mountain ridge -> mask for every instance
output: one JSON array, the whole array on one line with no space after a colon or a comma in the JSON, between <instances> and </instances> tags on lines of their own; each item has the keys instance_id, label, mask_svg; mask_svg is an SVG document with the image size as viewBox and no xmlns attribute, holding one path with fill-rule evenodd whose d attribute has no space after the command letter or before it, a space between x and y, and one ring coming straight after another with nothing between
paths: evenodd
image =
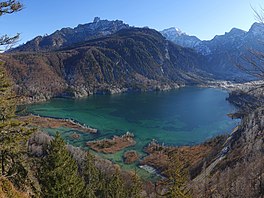
<instances>
[{"instance_id":1,"label":"mountain ridge","mask_svg":"<svg viewBox=\"0 0 264 198\"><path fill-rule=\"evenodd\" d=\"M6 64L6 68L14 80L17 88L17 92L21 95L26 95L37 100L43 100L58 96L71 96L80 97L98 93L116 93L129 91L163 90L174 88L188 84L205 84L209 80L215 79L226 80L240 80L243 75L235 65L242 55L247 55L247 46L252 46L257 49L261 47L255 40L255 35L259 34L262 39L262 24L253 24L249 33L235 28L224 35L217 36L210 41L202 41L196 37L187 35L178 29L171 28L164 32L159 32L153 29L132 27L119 20L111 21L101 19L97 16L92 23L80 25L74 28L63 28L45 37L38 37L17 48L11 50L3 55ZM169 41L176 35L180 44ZM164 35L170 37L171 39L165 38ZM240 41L245 37L245 42ZM33 74L28 72L33 70ZM180 45L188 45L184 47Z\"/></svg>"},{"instance_id":2,"label":"mountain ridge","mask_svg":"<svg viewBox=\"0 0 264 198\"><path fill-rule=\"evenodd\" d=\"M199 82L207 80L209 75L202 70L203 62L203 57L197 54L194 50L181 47L166 40L160 33L155 30L147 28L129 28L120 30L114 34L80 43L53 51L39 52L15 52L4 54L2 58L6 62L5 66L15 82L18 93L37 101L59 96L68 96L81 97L97 93L115 93L131 91L139 91L162 90L177 88L186 84L199 84Z\"/></svg>"},{"instance_id":3,"label":"mountain ridge","mask_svg":"<svg viewBox=\"0 0 264 198\"><path fill-rule=\"evenodd\" d=\"M120 20L111 21L107 20L102 20L98 17L95 17L92 23L80 24L73 28L67 27L69 28L63 28L52 33L52 34L45 36L38 36L24 44L15 48L10 50L10 52L29 51L48 51L53 50L72 45L73 44L90 40L90 39L99 38L103 37L107 35L112 34L122 29L126 29L131 27Z\"/></svg>"},{"instance_id":4,"label":"mountain ridge","mask_svg":"<svg viewBox=\"0 0 264 198\"><path fill-rule=\"evenodd\" d=\"M222 35L216 35L213 39L209 40L202 41L197 38L197 42L193 42L193 37L186 34L184 36L175 34L169 36L162 32L165 37L169 40L184 47L189 47L193 49L197 52L205 56L208 61L208 67L204 70L213 74L221 79L232 80L238 80L242 79L247 80L253 79L241 71L237 66L237 65L241 64L247 67L251 67L249 63L244 60L247 58L251 59L252 55L250 52L252 49L261 53L264 52L263 46L264 38L264 25L261 23L254 23L248 31L245 31L237 28L233 28L228 32ZM184 42L181 42L183 38Z\"/></svg>"}]
</instances>

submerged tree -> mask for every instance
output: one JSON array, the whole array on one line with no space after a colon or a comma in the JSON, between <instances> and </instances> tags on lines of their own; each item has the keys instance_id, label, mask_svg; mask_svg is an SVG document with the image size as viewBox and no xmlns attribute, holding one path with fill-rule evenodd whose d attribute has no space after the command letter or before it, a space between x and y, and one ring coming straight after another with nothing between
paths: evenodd
<instances>
[{"instance_id":1,"label":"submerged tree","mask_svg":"<svg viewBox=\"0 0 264 198\"><path fill-rule=\"evenodd\" d=\"M54 197L67 198L65 197L77 198L81 197L84 187L84 183L78 172L78 167L76 162L67 150L66 145L64 141L58 133L57 133L54 140L51 143L47 151L48 155L43 158L42 164L39 177L40 182L43 195L43 197Z\"/></svg>"}]
</instances>

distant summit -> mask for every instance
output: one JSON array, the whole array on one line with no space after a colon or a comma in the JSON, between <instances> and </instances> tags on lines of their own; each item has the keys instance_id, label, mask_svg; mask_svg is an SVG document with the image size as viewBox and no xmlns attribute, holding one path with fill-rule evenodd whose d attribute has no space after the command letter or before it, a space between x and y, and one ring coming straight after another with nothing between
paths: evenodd
<instances>
[{"instance_id":1,"label":"distant summit","mask_svg":"<svg viewBox=\"0 0 264 198\"><path fill-rule=\"evenodd\" d=\"M184 47L187 47L195 49L198 52L204 55L208 55L216 51L220 50L224 50L225 46L230 49L236 48L244 43L250 44L251 41L252 45L255 41L256 42L262 38L264 39L264 24L262 23L254 23L251 27L248 32L237 28L233 28L228 32L227 32L223 35L217 35L211 40L206 41L202 41L196 37L194 36L189 36L189 35L174 27L163 30L161 33L166 39Z\"/></svg>"},{"instance_id":2,"label":"distant summit","mask_svg":"<svg viewBox=\"0 0 264 198\"><path fill-rule=\"evenodd\" d=\"M51 35L39 36L30 41L23 45L9 51L15 52L22 51L50 51L55 50L74 45L74 44L81 43L88 41L88 40L100 38L117 32L122 29L128 29L130 26L122 21L120 20L111 21L107 20L101 20L100 17L95 17L92 23L81 24L74 28L63 28L52 33Z\"/></svg>"},{"instance_id":3,"label":"distant summit","mask_svg":"<svg viewBox=\"0 0 264 198\"><path fill-rule=\"evenodd\" d=\"M208 61L208 65L205 70L208 72L213 73L220 78L224 78L224 79L228 76L232 79L241 78L241 71L234 65L241 64L249 64L244 62L241 57L250 57L249 49L253 49L259 52L264 53L263 43L264 43L264 23L254 23L249 30L250 31L245 31L237 28L233 28L228 32L222 35L217 35L211 40L206 41L202 41L194 36L190 36L187 34L176 28L171 28L161 31L162 34L166 39L171 41L178 45L185 47L191 48L200 54L205 55Z\"/></svg>"},{"instance_id":4,"label":"distant summit","mask_svg":"<svg viewBox=\"0 0 264 198\"><path fill-rule=\"evenodd\" d=\"M247 32L246 31L236 28L232 28L230 32L225 34L238 35L243 35Z\"/></svg>"},{"instance_id":5,"label":"distant summit","mask_svg":"<svg viewBox=\"0 0 264 198\"><path fill-rule=\"evenodd\" d=\"M100 17L95 17L93 21L93 23L96 23L100 21Z\"/></svg>"},{"instance_id":6,"label":"distant summit","mask_svg":"<svg viewBox=\"0 0 264 198\"><path fill-rule=\"evenodd\" d=\"M256 36L256 35L261 36L263 36L264 38L264 24L262 23L254 23L249 30L249 34L250 33Z\"/></svg>"},{"instance_id":7,"label":"distant summit","mask_svg":"<svg viewBox=\"0 0 264 198\"><path fill-rule=\"evenodd\" d=\"M173 27L170 28L166 29L162 31L161 32L162 35L169 40L175 43L184 47L193 48L199 44L201 40L194 36L190 36L180 30L180 29Z\"/></svg>"},{"instance_id":8,"label":"distant summit","mask_svg":"<svg viewBox=\"0 0 264 198\"><path fill-rule=\"evenodd\" d=\"M176 36L186 35L187 34L183 32L179 29L174 27L170 27L172 28L165 29L162 31L160 32L163 34L169 37Z\"/></svg>"}]
</instances>

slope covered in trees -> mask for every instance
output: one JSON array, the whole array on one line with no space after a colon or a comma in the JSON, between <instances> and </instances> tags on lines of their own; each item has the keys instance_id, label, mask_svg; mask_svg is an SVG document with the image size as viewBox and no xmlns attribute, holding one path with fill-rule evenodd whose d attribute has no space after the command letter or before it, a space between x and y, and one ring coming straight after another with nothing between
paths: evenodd
<instances>
[{"instance_id":1,"label":"slope covered in trees","mask_svg":"<svg viewBox=\"0 0 264 198\"><path fill-rule=\"evenodd\" d=\"M18 94L37 100L44 100L56 96L73 96L77 97L86 96L95 93L112 93L123 92L131 90L159 90L175 88L184 84L196 84L208 78L210 75L202 71L202 67L205 59L192 50L183 48L168 41L158 32L154 30L146 28L131 28L121 30L113 35L93 40L56 51L52 51L43 53L35 53L29 52L5 54L2 58L5 62L5 67L13 79L16 85Z\"/></svg>"}]
</instances>

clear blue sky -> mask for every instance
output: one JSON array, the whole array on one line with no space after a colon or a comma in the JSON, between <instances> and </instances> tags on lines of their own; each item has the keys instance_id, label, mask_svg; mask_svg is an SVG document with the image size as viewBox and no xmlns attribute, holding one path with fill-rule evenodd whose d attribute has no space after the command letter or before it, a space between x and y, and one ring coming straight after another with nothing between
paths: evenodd
<instances>
[{"instance_id":1,"label":"clear blue sky","mask_svg":"<svg viewBox=\"0 0 264 198\"><path fill-rule=\"evenodd\" d=\"M215 35L219 35L229 31L231 28L236 27L247 31L255 20L253 11L250 5L257 9L264 4L264 0L20 0L26 7L22 11L12 15L7 15L0 17L0 23L1 25L0 34L7 34L11 35L17 32L21 32L21 42L25 42L33 38L38 35L50 34L56 30L65 27L74 27L80 24L91 22L96 15L104 19L108 19L112 20L119 19L131 25L140 27L147 26L160 30L175 26L190 35L194 35L204 40L212 39Z\"/></svg>"}]
</instances>

